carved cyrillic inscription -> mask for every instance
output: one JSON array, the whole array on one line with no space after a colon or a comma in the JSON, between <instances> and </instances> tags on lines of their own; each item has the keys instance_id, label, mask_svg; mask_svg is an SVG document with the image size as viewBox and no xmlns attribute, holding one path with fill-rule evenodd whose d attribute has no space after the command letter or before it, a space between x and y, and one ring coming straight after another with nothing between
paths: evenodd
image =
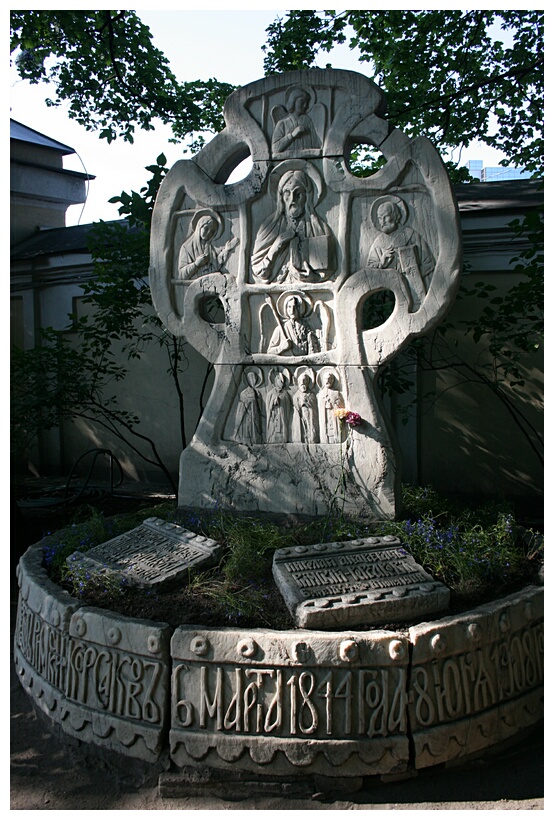
<instances>
[{"instance_id":1,"label":"carved cyrillic inscription","mask_svg":"<svg viewBox=\"0 0 554 820\"><path fill-rule=\"evenodd\" d=\"M288 548L277 550L274 556L273 571L276 582L298 626L318 628L384 622L394 614L397 619L413 618L416 613L427 613L446 608L450 591L423 570L393 536L385 536L381 539L375 538L335 544L321 544L298 548ZM296 550L301 548L302 554L297 557Z\"/></svg>"},{"instance_id":2,"label":"carved cyrillic inscription","mask_svg":"<svg viewBox=\"0 0 554 820\"><path fill-rule=\"evenodd\" d=\"M67 698L98 711L105 711L112 715L154 724L160 724L164 706L156 701L163 668L160 662L148 660L132 654L73 640L70 646L66 692Z\"/></svg>"},{"instance_id":3,"label":"carved cyrillic inscription","mask_svg":"<svg viewBox=\"0 0 554 820\"><path fill-rule=\"evenodd\" d=\"M64 695L67 699L81 706L85 706L108 717L118 717L160 726L163 721L166 687L163 683L165 664L161 658L145 656L116 647L106 646L80 639L51 625L20 599L16 632L16 647L24 660L37 676ZM116 641L117 633L115 629L107 631Z\"/></svg>"},{"instance_id":4,"label":"carved cyrillic inscription","mask_svg":"<svg viewBox=\"0 0 554 820\"><path fill-rule=\"evenodd\" d=\"M168 524L159 519L148 519L140 526L104 543L94 547L86 553L76 551L68 560L70 567L75 561L92 572L119 574L132 584L139 586L148 586L183 577L193 568L205 567L216 561L222 551L215 541L194 533L174 524Z\"/></svg>"},{"instance_id":5,"label":"carved cyrillic inscription","mask_svg":"<svg viewBox=\"0 0 554 820\"><path fill-rule=\"evenodd\" d=\"M129 532L118 537L116 544L104 545L93 548L93 556L98 562L107 561L123 569L132 570L132 574L145 580L154 580L159 574L161 568L166 572L170 572L180 566L183 562L192 563L206 554L192 544L184 544L177 541L169 541L166 535L154 533L148 533L146 537ZM171 552L167 549L171 546Z\"/></svg>"},{"instance_id":6,"label":"carved cyrillic inscription","mask_svg":"<svg viewBox=\"0 0 554 820\"><path fill-rule=\"evenodd\" d=\"M29 608L25 601L20 598L15 637L15 643L23 656L28 663L38 675L58 690L65 692L67 684L69 650L71 639L67 633L56 628L45 621L36 613Z\"/></svg>"},{"instance_id":7,"label":"carved cyrillic inscription","mask_svg":"<svg viewBox=\"0 0 554 820\"><path fill-rule=\"evenodd\" d=\"M349 669L316 667L258 667L180 663L174 667L173 707L173 729L205 730L209 732L286 737L303 737L324 738L332 735L344 739L385 737L406 731L406 670L402 668Z\"/></svg>"},{"instance_id":8,"label":"carved cyrillic inscription","mask_svg":"<svg viewBox=\"0 0 554 820\"><path fill-rule=\"evenodd\" d=\"M410 706L411 717L415 730L464 718L510 700L542 684L543 676L544 623L539 624L512 634L507 638L482 647L415 666L412 673L411 686L413 693L413 700Z\"/></svg>"},{"instance_id":9,"label":"carved cyrillic inscription","mask_svg":"<svg viewBox=\"0 0 554 820\"><path fill-rule=\"evenodd\" d=\"M394 550L365 551L335 555L323 558L302 559L283 562L282 567L287 570L301 589L308 595L316 595L325 588L325 594L335 594L366 589L384 589L405 584L423 583L429 580L429 576L421 570L407 564L405 550L399 548Z\"/></svg>"}]
</instances>

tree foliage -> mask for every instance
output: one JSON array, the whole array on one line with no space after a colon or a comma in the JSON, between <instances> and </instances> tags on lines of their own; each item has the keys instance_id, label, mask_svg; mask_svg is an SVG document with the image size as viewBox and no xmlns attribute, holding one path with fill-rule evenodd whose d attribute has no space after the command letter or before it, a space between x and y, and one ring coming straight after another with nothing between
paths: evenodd
<instances>
[{"instance_id":1,"label":"tree foliage","mask_svg":"<svg viewBox=\"0 0 554 820\"><path fill-rule=\"evenodd\" d=\"M419 11L395 10L314 11L309 10L292 11L269 26L264 65L267 73L312 67L319 52L330 52L336 43L346 42L358 53L362 72L367 73L386 94L390 121L410 136L427 135L443 154L465 147L476 138L505 154L504 164L512 164L540 175L543 164L543 11L440 10Z\"/></svg>"},{"instance_id":2,"label":"tree foliage","mask_svg":"<svg viewBox=\"0 0 554 820\"><path fill-rule=\"evenodd\" d=\"M522 167L541 177L543 165L543 12L539 10L324 11L292 10L269 26L265 53L266 73L313 67L319 53L330 53L337 43L346 43L358 53L362 69L386 92L389 121L410 136L428 136L445 158L478 139L505 154L501 163ZM181 443L185 444L183 400L178 371L186 357L182 342L166 332L148 309L149 293L146 280L149 226L156 194L167 169L162 155L148 169L152 177L142 189L113 197L127 223L119 226L99 225L92 234L96 281L84 287L85 300L94 310L95 318L81 317L75 326L80 342L77 347L52 330L46 330L42 347L16 355L15 405L24 421L19 430L49 429L57 419L85 413L114 431L118 424L127 441L137 440L139 418L120 409L111 385L124 379L126 368L114 354L115 347L135 359L145 341L163 345L181 409ZM223 102L234 87L217 80L180 82L175 78L164 55L154 47L149 30L132 11L12 11L11 16L11 48L20 76L34 83L45 81L55 85L56 95L49 106L69 101L69 116L110 142L119 137L132 143L135 129L152 130L156 120L171 124L176 141L188 137L200 146L199 132L221 130ZM494 391L538 455L540 447L537 431L530 430L510 392L525 385L524 358L542 346L542 216L533 212L512 229L528 239L528 249L515 261L516 284L502 294L486 281L462 290L462 297L482 307L464 328L477 346L474 361L461 359L451 325L446 321L430 340L418 340L380 376L382 389L389 394L411 396L413 363L421 370L447 369L461 380L485 384ZM370 173L383 160L376 151L359 152L361 174ZM375 314L366 316L369 327L391 309L385 302L371 307ZM452 160L447 163L453 182L469 178Z\"/></svg>"},{"instance_id":3,"label":"tree foliage","mask_svg":"<svg viewBox=\"0 0 554 820\"><path fill-rule=\"evenodd\" d=\"M56 96L45 100L48 106L58 106L68 100L69 106L68 115L89 130L97 132L110 143L119 136L132 143L136 128L152 131L156 120L171 124L176 139L183 139L196 131L221 130L223 123L221 112L224 101L234 86L214 80L180 83L170 70L168 60L153 44L150 31L133 11L24 11L11 11L11 53L16 54L15 61L19 75L33 83L44 81L56 85Z\"/></svg>"},{"instance_id":4,"label":"tree foliage","mask_svg":"<svg viewBox=\"0 0 554 820\"><path fill-rule=\"evenodd\" d=\"M143 460L161 470L171 488L175 491L173 479L152 438L142 433L140 412L126 410L119 402L121 387L128 374L128 361L140 359L148 345L157 345L164 351L167 361L167 372L175 390L180 416L180 445L186 447L184 397L179 378L186 356L186 342L173 336L164 328L152 309L148 275L148 262L151 215L158 188L167 171L166 158L162 153L148 170L152 175L140 192L123 193L113 201L122 202L120 210L128 218L119 222L96 222L87 236L93 263L94 277L81 284L83 297L80 302L90 311L68 317L68 326L61 331L48 328L41 329L40 343L35 348L24 350L15 347L12 352L12 367L17 376L13 383L11 412L13 449L16 456L24 454L35 437L67 420L83 419L103 428Z\"/></svg>"},{"instance_id":5,"label":"tree foliage","mask_svg":"<svg viewBox=\"0 0 554 820\"><path fill-rule=\"evenodd\" d=\"M264 64L267 73L313 67L319 54L331 52L336 43L346 43L358 54L363 74L368 74L386 94L389 121L411 137L425 135L446 158L477 139L505 154L501 164L523 168L540 178L543 173L543 65L543 11L442 10L382 10L322 11L308 10L290 11L269 25ZM412 409L414 363L419 371L447 371L456 383L477 383L491 389L509 413L531 449L541 458L542 442L540 431L530 427L513 393L526 385L525 361L543 346L543 220L541 212L532 212L511 226L516 236L527 240L527 250L511 261L519 278L504 294L488 281L462 288L459 297L472 306L474 315L460 326L476 345L474 358L460 356L457 330L448 320L428 339L417 340L380 374L379 382L383 393L403 399L403 421ZM351 158L351 169L362 176L372 172L385 160L377 151L358 148ZM385 297L367 303L367 327L379 324L392 308ZM453 182L469 180L468 172L451 161L446 163Z\"/></svg>"}]
</instances>

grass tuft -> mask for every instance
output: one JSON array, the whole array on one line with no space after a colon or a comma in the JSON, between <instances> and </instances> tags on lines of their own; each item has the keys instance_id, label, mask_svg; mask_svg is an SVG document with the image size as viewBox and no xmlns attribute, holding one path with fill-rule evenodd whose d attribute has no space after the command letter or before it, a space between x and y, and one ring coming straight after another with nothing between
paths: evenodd
<instances>
[{"instance_id":1,"label":"grass tuft","mask_svg":"<svg viewBox=\"0 0 554 820\"><path fill-rule=\"evenodd\" d=\"M102 574L94 575L66 561L74 550L84 551L140 524L145 518L153 516L176 522L187 528L216 540L225 547L220 566L201 574L190 574L188 593L203 601L225 623L236 625L260 621L260 625L271 625L271 601L275 591L272 575L272 560L275 549L297 545L347 540L375 535L395 534L420 565L450 588L456 600L470 604L484 602L532 581L543 558L543 541L540 532L519 527L508 505L497 503L474 508L462 507L443 497L432 488L407 486L403 488L404 516L401 520L369 525L339 516L281 527L271 519L237 515L216 509L195 513L179 511L169 502L128 514L106 518L95 510L80 510L72 524L49 537L44 549L45 563L51 575L75 596L94 603L94 594L120 600L133 592L127 585L114 582Z\"/></svg>"}]
</instances>

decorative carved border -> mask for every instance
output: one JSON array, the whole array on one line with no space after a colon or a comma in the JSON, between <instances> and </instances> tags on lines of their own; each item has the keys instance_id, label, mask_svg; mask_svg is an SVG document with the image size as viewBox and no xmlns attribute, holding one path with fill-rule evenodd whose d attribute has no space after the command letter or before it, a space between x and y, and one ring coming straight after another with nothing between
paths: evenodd
<instances>
[{"instance_id":1,"label":"decorative carved border","mask_svg":"<svg viewBox=\"0 0 554 820\"><path fill-rule=\"evenodd\" d=\"M354 776L403 772L463 758L506 740L543 719L543 587L533 587L465 613L412 627L407 633L374 630L333 632L212 629L185 625L173 630L166 624L126 618L109 611L83 606L50 580L43 566L43 541L27 550L18 567L20 593L13 654L21 683L35 704L65 733L91 744L154 764L167 751L177 766L203 764L283 775L312 773Z\"/></svg>"}]
</instances>

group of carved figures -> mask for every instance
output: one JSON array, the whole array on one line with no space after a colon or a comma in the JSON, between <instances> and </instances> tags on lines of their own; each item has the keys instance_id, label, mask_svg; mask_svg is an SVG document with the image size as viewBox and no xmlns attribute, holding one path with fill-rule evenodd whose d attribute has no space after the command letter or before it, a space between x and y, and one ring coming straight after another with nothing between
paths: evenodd
<instances>
[{"instance_id":1,"label":"group of carved figures","mask_svg":"<svg viewBox=\"0 0 554 820\"><path fill-rule=\"evenodd\" d=\"M336 240L325 220L316 213L316 204L322 193L322 181L316 166L306 158L320 153L322 143L312 118L317 119L321 133L326 116L325 106L316 100L312 88L293 86L286 91L285 106L276 105L271 108L272 128L271 144L273 155L283 160L272 170L270 186L275 202L274 210L258 229L251 257L251 269L254 281L262 283L299 282L318 282L328 280L336 270ZM434 267L433 255L425 239L415 231L405 225L408 215L406 203L397 195L383 195L371 206L371 222L379 234L373 243L366 264L372 267L396 270L405 274L410 283L417 280L415 296L421 298L421 289ZM225 263L240 240L232 237L223 247L216 249L214 242L223 233L224 223L221 215L210 208L199 208L193 216L190 234L180 248L177 279L186 280L211 272L226 272ZM294 155L297 159L283 159Z\"/></svg>"},{"instance_id":2,"label":"group of carved figures","mask_svg":"<svg viewBox=\"0 0 554 820\"><path fill-rule=\"evenodd\" d=\"M322 369L316 377L312 369L304 367L298 368L291 379L288 369L270 368L268 375L268 384L263 391L263 374L261 368L253 367L245 371L244 376L247 386L239 392L235 415L233 436L237 441L251 445L266 443L273 444L293 442L331 444L340 443L344 437L342 422L334 411L345 407L343 395L337 386L339 378L332 369Z\"/></svg>"},{"instance_id":3,"label":"group of carved figures","mask_svg":"<svg viewBox=\"0 0 554 820\"><path fill-rule=\"evenodd\" d=\"M335 236L323 218L316 213L317 172L312 165L305 163L306 170L291 168L282 172L277 185L275 210L262 222L256 236L251 257L251 269L254 282L259 284L304 283L317 283L329 280L336 271L337 257ZM401 272L405 281L408 308L419 306L424 299L435 263L433 255L425 239L413 229L407 226L408 206L398 195L383 195L371 205L371 223L379 232L372 244L364 264L368 267ZM228 273L227 262L240 240L233 236L221 247L216 246L215 241L224 231L224 219L214 209L200 208L195 212L191 221L191 232L179 251L177 280L185 281L213 272Z\"/></svg>"}]
</instances>

